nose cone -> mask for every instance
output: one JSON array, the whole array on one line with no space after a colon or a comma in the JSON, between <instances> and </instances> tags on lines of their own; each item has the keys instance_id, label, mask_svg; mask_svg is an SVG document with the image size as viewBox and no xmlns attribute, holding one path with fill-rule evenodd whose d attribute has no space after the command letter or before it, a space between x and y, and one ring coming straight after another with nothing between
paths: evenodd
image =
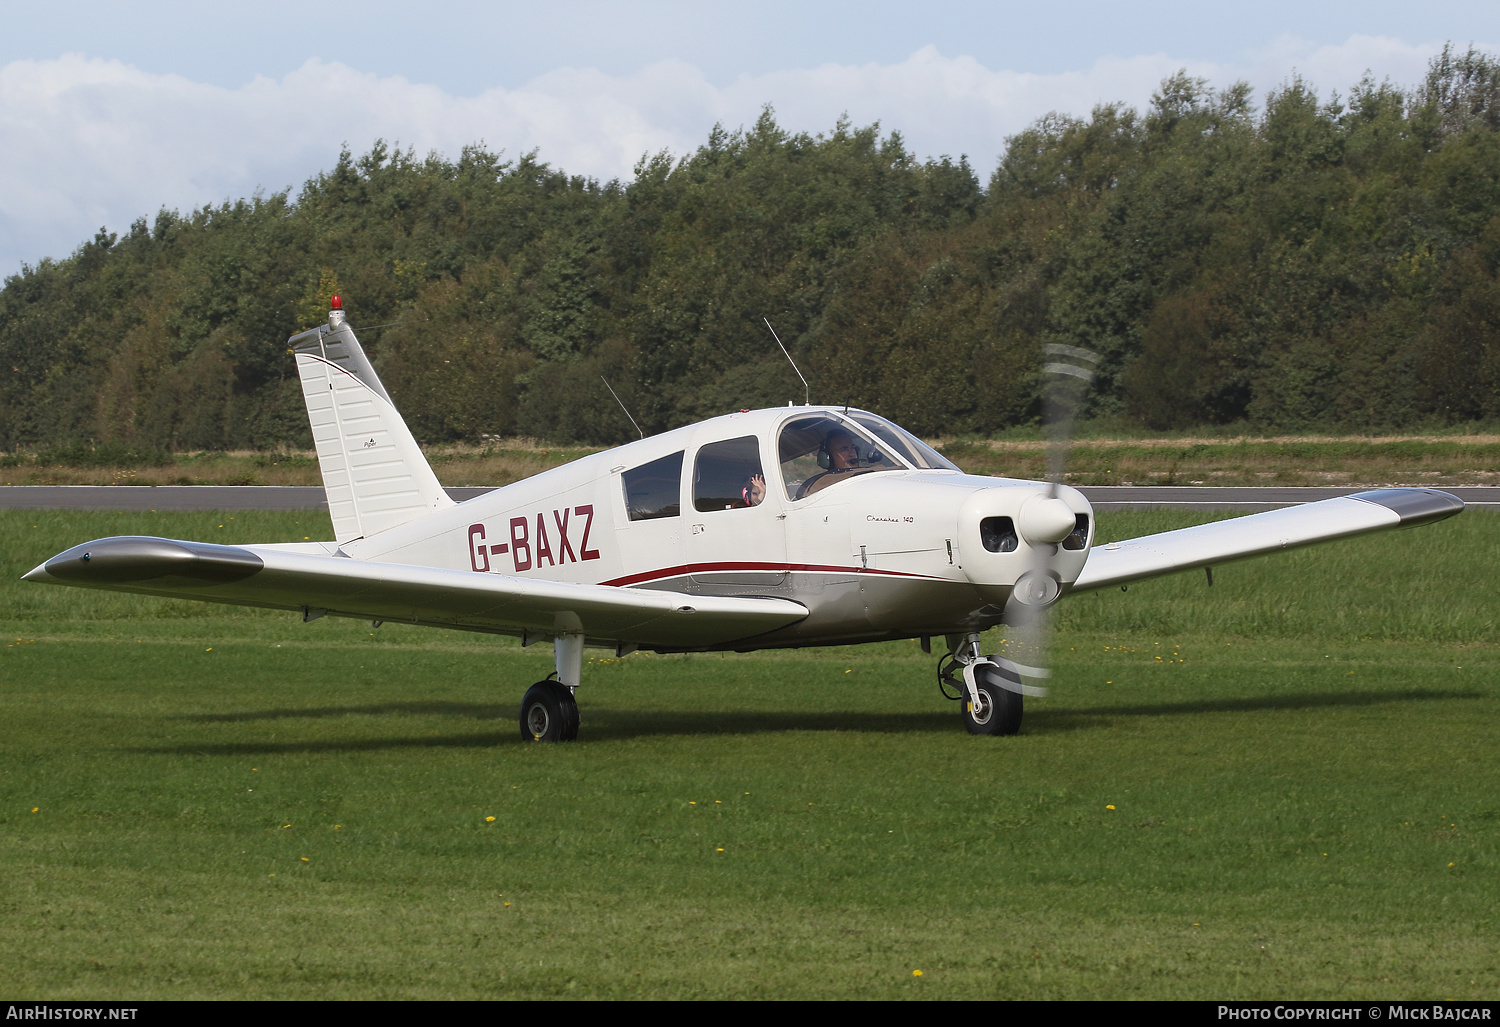
<instances>
[{"instance_id":1,"label":"nose cone","mask_svg":"<svg viewBox=\"0 0 1500 1027\"><path fill-rule=\"evenodd\" d=\"M1022 536L1030 543L1059 543L1075 531L1078 516L1073 509L1060 498L1054 498L1044 494L1035 494L1022 503L1017 520L1017 526Z\"/></svg>"}]
</instances>

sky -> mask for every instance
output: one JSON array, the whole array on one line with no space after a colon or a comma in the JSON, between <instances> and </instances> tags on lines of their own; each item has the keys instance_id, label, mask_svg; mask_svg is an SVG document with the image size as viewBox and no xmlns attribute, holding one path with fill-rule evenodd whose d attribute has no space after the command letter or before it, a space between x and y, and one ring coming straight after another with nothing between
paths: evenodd
<instances>
[{"instance_id":1,"label":"sky","mask_svg":"<svg viewBox=\"0 0 1500 1027\"><path fill-rule=\"evenodd\" d=\"M983 179L992 171L1009 137L1052 110L1083 117L1101 101L1144 106L1161 80L1181 68L1220 87L1245 79L1259 100L1297 73L1323 96L1346 92L1366 74L1400 85L1415 84L1445 42L1500 54L1500 3L1271 0L1238 6L1130 0L1060 4L990 2L677 2L391 2L122 3L0 1L0 277L70 253L102 227L119 233L137 218L289 189L333 165L342 144L361 154L375 139L455 157L463 145L479 142L513 157L536 149L541 159L570 173L627 180L643 154L692 152L715 126L747 127L769 103L784 128L827 133L840 117L898 132L920 158L966 155Z\"/></svg>"}]
</instances>

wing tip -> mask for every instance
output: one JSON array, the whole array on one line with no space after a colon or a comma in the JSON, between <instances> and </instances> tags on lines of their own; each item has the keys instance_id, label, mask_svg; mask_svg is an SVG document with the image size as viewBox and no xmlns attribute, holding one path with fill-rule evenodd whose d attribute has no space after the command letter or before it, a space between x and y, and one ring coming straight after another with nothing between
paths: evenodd
<instances>
[{"instance_id":1,"label":"wing tip","mask_svg":"<svg viewBox=\"0 0 1500 1027\"><path fill-rule=\"evenodd\" d=\"M26 575L26 580L97 587L120 587L162 577L179 577L210 584L220 584L242 580L260 571L264 565L260 557L240 547L145 536L121 536L96 540L76 546L53 557Z\"/></svg>"},{"instance_id":2,"label":"wing tip","mask_svg":"<svg viewBox=\"0 0 1500 1027\"><path fill-rule=\"evenodd\" d=\"M1434 489L1422 488L1394 488L1375 490L1352 494L1348 498L1359 500L1386 508L1398 516L1402 527L1418 525L1438 521L1462 512L1465 507L1464 501L1453 494Z\"/></svg>"}]
</instances>

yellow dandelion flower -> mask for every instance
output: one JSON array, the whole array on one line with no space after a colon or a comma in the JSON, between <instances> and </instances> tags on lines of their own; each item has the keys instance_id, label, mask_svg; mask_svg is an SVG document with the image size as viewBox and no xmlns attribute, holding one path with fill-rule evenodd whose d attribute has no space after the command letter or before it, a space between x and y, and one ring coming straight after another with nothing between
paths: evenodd
<instances>
[{"instance_id":1,"label":"yellow dandelion flower","mask_svg":"<svg viewBox=\"0 0 1500 1027\"><path fill-rule=\"evenodd\" d=\"M484 819L487 823L494 822L496 818L493 816L488 816Z\"/></svg>"},{"instance_id":2,"label":"yellow dandelion flower","mask_svg":"<svg viewBox=\"0 0 1500 1027\"><path fill-rule=\"evenodd\" d=\"M310 860L306 857L302 857L301 856L300 861L305 862L310 862Z\"/></svg>"},{"instance_id":3,"label":"yellow dandelion flower","mask_svg":"<svg viewBox=\"0 0 1500 1027\"><path fill-rule=\"evenodd\" d=\"M919 969L912 970L912 975L915 977L919 977L923 976L923 971Z\"/></svg>"},{"instance_id":4,"label":"yellow dandelion flower","mask_svg":"<svg viewBox=\"0 0 1500 1027\"><path fill-rule=\"evenodd\" d=\"M717 847L716 852L721 853L725 851L723 848L718 848Z\"/></svg>"},{"instance_id":5,"label":"yellow dandelion flower","mask_svg":"<svg viewBox=\"0 0 1500 1027\"><path fill-rule=\"evenodd\" d=\"M1107 805L1106 808L1108 810L1115 810L1115 806L1113 805Z\"/></svg>"},{"instance_id":6,"label":"yellow dandelion flower","mask_svg":"<svg viewBox=\"0 0 1500 1027\"><path fill-rule=\"evenodd\" d=\"M35 807L30 811L33 813L39 812L39 807Z\"/></svg>"}]
</instances>

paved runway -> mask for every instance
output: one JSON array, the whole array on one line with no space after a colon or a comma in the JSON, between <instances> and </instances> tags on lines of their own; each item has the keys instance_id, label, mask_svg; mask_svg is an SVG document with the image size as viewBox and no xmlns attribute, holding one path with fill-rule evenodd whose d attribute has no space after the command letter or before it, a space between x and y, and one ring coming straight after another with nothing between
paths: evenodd
<instances>
[{"instance_id":1,"label":"paved runway","mask_svg":"<svg viewBox=\"0 0 1500 1027\"><path fill-rule=\"evenodd\" d=\"M306 510L327 509L323 488L312 486L272 487L233 486L0 486L0 509L53 509L130 511L251 510ZM1105 511L1169 508L1250 513L1366 491L1360 488L1109 486L1080 488L1096 510ZM1445 488L1471 507L1500 509L1500 486ZM484 487L448 488L452 498L461 502L492 490Z\"/></svg>"}]
</instances>

